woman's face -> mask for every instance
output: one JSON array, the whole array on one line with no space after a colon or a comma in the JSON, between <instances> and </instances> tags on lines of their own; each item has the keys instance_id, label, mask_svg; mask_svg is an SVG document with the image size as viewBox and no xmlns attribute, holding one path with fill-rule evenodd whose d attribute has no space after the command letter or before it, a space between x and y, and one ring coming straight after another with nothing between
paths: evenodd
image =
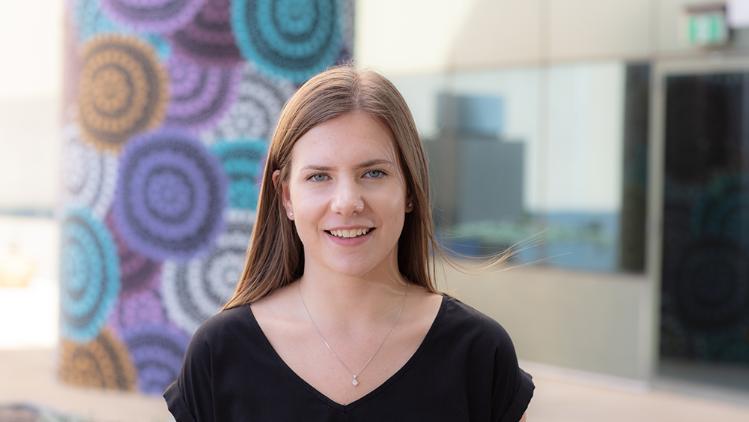
<instances>
[{"instance_id":1,"label":"woman's face","mask_svg":"<svg viewBox=\"0 0 749 422\"><path fill-rule=\"evenodd\" d=\"M288 179L283 185L284 207L293 220L304 248L305 266L313 265L317 268L351 276L362 276L375 270L397 271L397 245L404 223L407 202L405 181L396 157L394 142L388 127L365 112L355 111L343 115L316 126L299 139L292 150L291 169Z\"/></svg>"}]
</instances>

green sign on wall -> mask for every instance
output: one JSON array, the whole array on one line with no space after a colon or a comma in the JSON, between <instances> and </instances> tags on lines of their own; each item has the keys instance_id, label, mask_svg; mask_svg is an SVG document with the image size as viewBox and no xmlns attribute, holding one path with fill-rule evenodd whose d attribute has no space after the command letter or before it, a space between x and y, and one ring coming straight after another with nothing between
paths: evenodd
<instances>
[{"instance_id":1,"label":"green sign on wall","mask_svg":"<svg viewBox=\"0 0 749 422\"><path fill-rule=\"evenodd\" d=\"M725 14L721 11L695 14L688 17L688 38L690 45L697 45L701 46L726 44L728 37L728 30L725 19Z\"/></svg>"}]
</instances>

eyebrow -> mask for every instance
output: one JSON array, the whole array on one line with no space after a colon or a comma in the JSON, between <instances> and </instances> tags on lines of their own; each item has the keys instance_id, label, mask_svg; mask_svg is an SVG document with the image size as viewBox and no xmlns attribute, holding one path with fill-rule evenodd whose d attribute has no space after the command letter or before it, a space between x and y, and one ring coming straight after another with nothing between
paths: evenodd
<instances>
[{"instance_id":1,"label":"eyebrow","mask_svg":"<svg viewBox=\"0 0 749 422\"><path fill-rule=\"evenodd\" d=\"M357 169L359 169L376 165L383 165L395 166L391 161L384 159L372 159L374 160L369 160L361 163L356 166ZM332 167L316 165L309 165L302 168L301 170L329 171L333 169Z\"/></svg>"}]
</instances>

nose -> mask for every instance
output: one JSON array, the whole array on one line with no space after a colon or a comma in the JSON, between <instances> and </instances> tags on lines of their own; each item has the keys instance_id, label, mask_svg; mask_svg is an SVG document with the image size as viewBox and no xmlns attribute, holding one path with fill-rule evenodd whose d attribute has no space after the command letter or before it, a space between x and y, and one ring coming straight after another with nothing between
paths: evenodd
<instances>
[{"instance_id":1,"label":"nose","mask_svg":"<svg viewBox=\"0 0 749 422\"><path fill-rule=\"evenodd\" d=\"M357 214L362 212L364 208L364 201L359 187L355 182L349 181L340 181L337 185L331 203L331 210L336 213L345 216Z\"/></svg>"}]
</instances>

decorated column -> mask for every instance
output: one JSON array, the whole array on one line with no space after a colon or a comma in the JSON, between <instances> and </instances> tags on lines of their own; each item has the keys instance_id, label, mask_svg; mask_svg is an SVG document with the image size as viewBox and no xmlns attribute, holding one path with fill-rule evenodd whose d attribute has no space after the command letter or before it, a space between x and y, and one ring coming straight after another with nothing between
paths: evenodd
<instances>
[{"instance_id":1,"label":"decorated column","mask_svg":"<svg viewBox=\"0 0 749 422\"><path fill-rule=\"evenodd\" d=\"M160 394L177 376L189 338L201 322L215 313L229 297L240 274L254 219L259 181L269 139L284 101L308 78L334 64L350 60L353 37L353 0L70 0L66 2L66 45L60 264L60 336L59 377L65 382L76 385Z\"/></svg>"}]
</instances>

